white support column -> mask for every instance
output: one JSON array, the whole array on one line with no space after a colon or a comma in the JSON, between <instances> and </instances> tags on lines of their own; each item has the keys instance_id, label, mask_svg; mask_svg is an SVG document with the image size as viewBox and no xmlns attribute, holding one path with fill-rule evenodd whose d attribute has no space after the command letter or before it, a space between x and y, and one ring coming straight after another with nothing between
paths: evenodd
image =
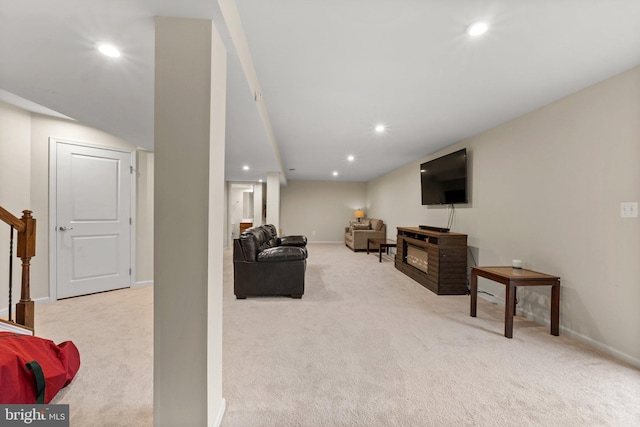
<instances>
[{"instance_id":1,"label":"white support column","mask_svg":"<svg viewBox=\"0 0 640 427\"><path fill-rule=\"evenodd\" d=\"M267 205L266 220L267 224L273 224L276 228L279 236L281 234L280 229L280 172L267 172Z\"/></svg>"},{"instance_id":2,"label":"white support column","mask_svg":"<svg viewBox=\"0 0 640 427\"><path fill-rule=\"evenodd\" d=\"M209 177L209 230L208 239L209 259L207 321L208 332L207 347L208 422L207 426L218 427L222 421L225 409L225 400L222 395L222 361L223 319L222 315L223 289L223 259L225 236L226 201L225 162L225 135L227 71L227 53L222 40L212 23L211 91Z\"/></svg>"},{"instance_id":3,"label":"white support column","mask_svg":"<svg viewBox=\"0 0 640 427\"><path fill-rule=\"evenodd\" d=\"M211 426L219 423L224 409L221 375L222 329L222 262L224 202L224 143L226 68L226 51L212 21L158 17L156 21L155 130L154 319L154 426L194 425Z\"/></svg>"},{"instance_id":4,"label":"white support column","mask_svg":"<svg viewBox=\"0 0 640 427\"><path fill-rule=\"evenodd\" d=\"M262 225L263 213L263 184L261 183L254 184L253 198L253 209L254 207L253 216L253 225L255 226Z\"/></svg>"}]
</instances>

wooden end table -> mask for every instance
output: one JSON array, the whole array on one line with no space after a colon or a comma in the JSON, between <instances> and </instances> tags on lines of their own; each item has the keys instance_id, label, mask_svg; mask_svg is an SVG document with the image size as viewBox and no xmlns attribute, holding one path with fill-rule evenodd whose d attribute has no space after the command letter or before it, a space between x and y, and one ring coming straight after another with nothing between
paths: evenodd
<instances>
[{"instance_id":1,"label":"wooden end table","mask_svg":"<svg viewBox=\"0 0 640 427\"><path fill-rule=\"evenodd\" d=\"M559 336L560 283L559 277L524 269L519 269L511 267L499 266L493 267L472 267L471 272L471 281L470 285L471 299L470 315L476 318L477 300L477 277L483 277L505 285L506 286L505 309L505 337L512 338L513 334L513 319L516 309L516 290L517 286L542 286L547 285L552 287L551 296L551 318L550 333L555 336Z\"/></svg>"},{"instance_id":2,"label":"wooden end table","mask_svg":"<svg viewBox=\"0 0 640 427\"><path fill-rule=\"evenodd\" d=\"M367 241L367 254L371 253L370 252L370 244L377 245L379 254L379 262L381 262L382 253L385 248L388 255L389 253L389 247L396 247L396 241L380 238L369 238Z\"/></svg>"}]
</instances>

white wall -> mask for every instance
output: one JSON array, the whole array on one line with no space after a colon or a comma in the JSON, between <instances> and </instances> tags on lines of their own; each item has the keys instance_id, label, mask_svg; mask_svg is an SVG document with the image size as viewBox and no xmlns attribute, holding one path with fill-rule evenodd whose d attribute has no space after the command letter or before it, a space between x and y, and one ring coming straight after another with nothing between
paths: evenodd
<instances>
[{"instance_id":1,"label":"white wall","mask_svg":"<svg viewBox=\"0 0 640 427\"><path fill-rule=\"evenodd\" d=\"M103 147L133 151L135 147L125 141L103 132L74 121L33 114L18 108L0 102L0 205L19 217L23 209L31 209L37 221L36 244L36 255L31 262L31 298L37 300L47 300L49 296L49 238L48 234L49 152L49 137L96 145ZM153 221L152 208L145 211L136 213L137 220L144 224L138 233L136 242L137 254L136 272L140 271L142 276L138 275L136 281L153 281L153 276L148 274L152 264L152 235L145 231L145 225ZM8 257L0 257L0 311L6 311L7 300L3 278L8 276ZM19 296L20 284L20 269L19 260L14 259L14 294ZM144 190L144 186L139 183L137 187L138 194L146 200L146 205L152 204L152 187L150 192ZM2 242L7 242L6 250L8 254L8 228L0 227L0 250L2 250ZM148 152L147 179L153 172L153 155Z\"/></svg>"},{"instance_id":2,"label":"white wall","mask_svg":"<svg viewBox=\"0 0 640 427\"><path fill-rule=\"evenodd\" d=\"M353 214L354 210L365 206L366 194L366 183L360 182L298 181L289 181L288 185L281 188L282 212L281 222L282 235L306 235L309 241L324 242L344 242L344 229L348 224L350 220L354 220ZM365 214L370 217L369 213L365 209Z\"/></svg>"},{"instance_id":3,"label":"white wall","mask_svg":"<svg viewBox=\"0 0 640 427\"><path fill-rule=\"evenodd\" d=\"M136 174L137 178L136 189L136 273L135 282L139 285L153 284L153 251L154 237L153 233L154 221L153 209L154 181L154 153L143 150L137 150L137 161Z\"/></svg>"},{"instance_id":4,"label":"white wall","mask_svg":"<svg viewBox=\"0 0 640 427\"><path fill-rule=\"evenodd\" d=\"M471 204L457 207L453 230L467 234L480 265L508 265L513 258L524 259L525 267L560 276L562 281L561 304L561 330L640 367L640 310L636 307L640 297L640 219L620 219L620 202L640 200L640 66L417 161L369 182L367 186L368 213L386 219L391 234L396 226L446 225L447 209L420 207L419 163L464 147L468 147L471 190ZM520 307L538 322L548 322L549 289L543 287L519 292ZM504 287L482 279L479 286L504 301Z\"/></svg>"},{"instance_id":5,"label":"white wall","mask_svg":"<svg viewBox=\"0 0 640 427\"><path fill-rule=\"evenodd\" d=\"M244 204L244 192L253 192L253 184L239 183L231 183L229 187L229 212L228 212L230 223L231 239L238 238L239 236L239 228L240 222L244 219L250 219L243 216Z\"/></svg>"},{"instance_id":6,"label":"white wall","mask_svg":"<svg viewBox=\"0 0 640 427\"><path fill-rule=\"evenodd\" d=\"M30 156L31 144L30 113L4 103L0 101L0 205L16 217L21 218L23 210L31 209L30 192ZM0 220L0 313L8 306L9 272L9 245L10 227ZM14 230L13 251L13 293L12 300L14 304L20 299L21 279L21 260L16 257L17 245L17 231ZM12 315L15 320L15 308Z\"/></svg>"}]
</instances>

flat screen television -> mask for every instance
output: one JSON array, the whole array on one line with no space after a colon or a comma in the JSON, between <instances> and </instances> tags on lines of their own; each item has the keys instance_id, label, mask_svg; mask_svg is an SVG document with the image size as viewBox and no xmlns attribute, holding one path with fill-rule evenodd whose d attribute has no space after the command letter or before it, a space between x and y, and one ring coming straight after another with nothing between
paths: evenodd
<instances>
[{"instance_id":1,"label":"flat screen television","mask_svg":"<svg viewBox=\"0 0 640 427\"><path fill-rule=\"evenodd\" d=\"M420 168L421 180L422 205L444 205L468 202L467 189L467 154L466 148L421 164Z\"/></svg>"}]
</instances>

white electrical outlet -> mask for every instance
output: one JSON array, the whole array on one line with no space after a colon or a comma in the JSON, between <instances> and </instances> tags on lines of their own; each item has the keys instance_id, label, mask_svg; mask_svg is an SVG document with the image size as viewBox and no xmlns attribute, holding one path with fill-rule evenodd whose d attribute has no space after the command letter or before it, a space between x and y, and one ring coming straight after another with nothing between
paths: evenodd
<instances>
[{"instance_id":1,"label":"white electrical outlet","mask_svg":"<svg viewBox=\"0 0 640 427\"><path fill-rule=\"evenodd\" d=\"M621 202L621 217L624 218L638 218L638 202Z\"/></svg>"}]
</instances>

